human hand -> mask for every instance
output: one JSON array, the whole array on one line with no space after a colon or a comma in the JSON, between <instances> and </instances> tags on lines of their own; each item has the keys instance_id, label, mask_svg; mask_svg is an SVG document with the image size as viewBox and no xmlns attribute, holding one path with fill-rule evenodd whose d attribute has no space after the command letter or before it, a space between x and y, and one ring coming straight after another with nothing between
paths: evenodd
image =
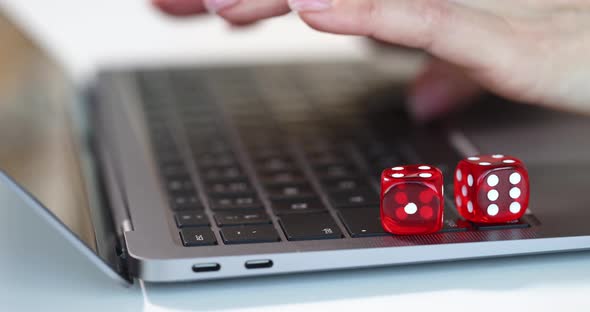
<instances>
[{"instance_id":1,"label":"human hand","mask_svg":"<svg viewBox=\"0 0 590 312\"><path fill-rule=\"evenodd\" d=\"M288 0L290 7L295 10L306 23L317 30L340 34L367 36L383 41L426 50L437 59L418 77L410 94L410 110L418 120L426 121L447 112L476 95L483 88L514 100L540 104L565 109L590 112L590 22L590 0L518 0L508 1L486 0ZM284 0L222 0L203 0L220 15L235 24L243 24L289 12ZM182 3L187 7L191 4L203 12L204 5L198 0L156 0L156 3Z\"/></svg>"}]
</instances>

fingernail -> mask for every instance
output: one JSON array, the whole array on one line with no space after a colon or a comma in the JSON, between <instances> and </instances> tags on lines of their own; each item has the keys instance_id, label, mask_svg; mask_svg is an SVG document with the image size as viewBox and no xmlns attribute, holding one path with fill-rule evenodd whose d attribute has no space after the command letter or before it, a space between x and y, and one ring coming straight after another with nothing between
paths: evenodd
<instances>
[{"instance_id":1,"label":"fingernail","mask_svg":"<svg viewBox=\"0 0 590 312\"><path fill-rule=\"evenodd\" d=\"M421 86L413 90L409 96L407 101L408 103L408 111L416 122L423 123L433 120L441 114L444 113L449 101L449 84L444 81L446 80L440 80L436 82L431 81L427 84Z\"/></svg>"},{"instance_id":2,"label":"fingernail","mask_svg":"<svg viewBox=\"0 0 590 312\"><path fill-rule=\"evenodd\" d=\"M212 13L215 13L225 8L233 5L237 3L239 0L204 0L204 4L208 11Z\"/></svg>"},{"instance_id":3,"label":"fingernail","mask_svg":"<svg viewBox=\"0 0 590 312\"><path fill-rule=\"evenodd\" d=\"M298 12L313 11L322 11L331 8L331 0L290 0L288 1L290 8L294 11Z\"/></svg>"}]
</instances>

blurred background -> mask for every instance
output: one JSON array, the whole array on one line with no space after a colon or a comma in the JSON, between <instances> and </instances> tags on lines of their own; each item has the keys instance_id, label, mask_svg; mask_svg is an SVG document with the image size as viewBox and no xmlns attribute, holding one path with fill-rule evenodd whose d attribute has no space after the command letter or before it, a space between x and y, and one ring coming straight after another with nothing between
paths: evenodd
<instances>
[{"instance_id":1,"label":"blurred background","mask_svg":"<svg viewBox=\"0 0 590 312\"><path fill-rule=\"evenodd\" d=\"M149 0L118 1L114 0L94 1L56 0L51 2L28 0L0 0L0 10L34 38L56 61L76 77L91 75L98 67L128 64L157 65L161 62L187 64L241 62L248 61L269 62L310 58L363 58L370 52L364 41L357 38L327 35L312 30L300 23L294 15L271 20L237 31L218 18L172 18L165 16L152 7Z\"/></svg>"}]
</instances>

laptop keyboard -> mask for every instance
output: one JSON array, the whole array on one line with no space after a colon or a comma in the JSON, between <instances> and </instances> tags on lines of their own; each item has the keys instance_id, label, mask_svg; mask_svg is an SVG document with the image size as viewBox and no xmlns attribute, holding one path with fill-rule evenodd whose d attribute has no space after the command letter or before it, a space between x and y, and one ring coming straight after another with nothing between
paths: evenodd
<instances>
[{"instance_id":1,"label":"laptop keyboard","mask_svg":"<svg viewBox=\"0 0 590 312\"><path fill-rule=\"evenodd\" d=\"M382 230L379 218L379 177L383 168L406 163L429 163L442 169L448 181L452 181L452 168L461 157L447 143L442 128L422 129L413 127L401 107L403 97L392 89L393 82L364 65L323 65L319 66L291 66L232 69L168 70L139 72L136 76L145 114L146 123L162 183L169 200L170 220L178 230L183 246L226 245L308 240L347 239L389 235ZM451 185L447 185L446 192L444 232L486 230L527 227L525 221L499 226L478 226L461 219L454 210Z\"/></svg>"}]
</instances>

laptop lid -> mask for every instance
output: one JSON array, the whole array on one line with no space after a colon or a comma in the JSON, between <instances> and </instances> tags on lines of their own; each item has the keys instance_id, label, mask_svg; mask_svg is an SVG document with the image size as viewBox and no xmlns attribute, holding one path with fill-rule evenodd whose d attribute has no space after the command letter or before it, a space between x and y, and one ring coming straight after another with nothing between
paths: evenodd
<instances>
[{"instance_id":1,"label":"laptop lid","mask_svg":"<svg viewBox=\"0 0 590 312\"><path fill-rule=\"evenodd\" d=\"M102 200L96 172L96 164L89 149L84 121L80 117L83 106L76 94L70 81L59 67L4 17L0 14L0 41L4 43L0 48L0 124L0 200L11 208L30 209L26 213L33 212L74 246L87 258L109 276L124 284L129 284L124 261L118 255L118 240L112 225L112 219Z\"/></svg>"}]
</instances>

